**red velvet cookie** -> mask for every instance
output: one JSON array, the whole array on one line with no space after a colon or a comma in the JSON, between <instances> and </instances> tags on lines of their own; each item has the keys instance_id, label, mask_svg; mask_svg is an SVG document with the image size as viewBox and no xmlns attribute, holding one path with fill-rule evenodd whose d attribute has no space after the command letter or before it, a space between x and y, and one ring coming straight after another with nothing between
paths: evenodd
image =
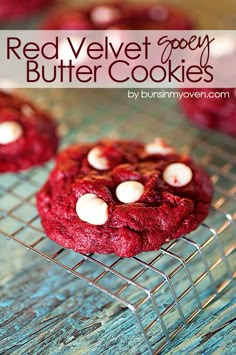
<instances>
[{"instance_id":1,"label":"red velvet cookie","mask_svg":"<svg viewBox=\"0 0 236 355\"><path fill-rule=\"evenodd\" d=\"M137 141L112 141L106 140L91 144L72 145L57 155L56 165L46 183L37 195L37 205L43 226L48 237L65 247L81 253L115 253L122 257L130 257L145 251L157 250L165 243L191 232L204 220L208 213L213 192L212 184L208 175L193 162L190 157L179 154L162 140L158 139L152 143L145 145Z\"/></svg>"},{"instance_id":2,"label":"red velvet cookie","mask_svg":"<svg viewBox=\"0 0 236 355\"><path fill-rule=\"evenodd\" d=\"M156 3L143 6L135 6L130 17L128 21L129 28L133 30L188 30L193 28L193 23L191 19L179 10L166 5Z\"/></svg>"},{"instance_id":3,"label":"red velvet cookie","mask_svg":"<svg viewBox=\"0 0 236 355\"><path fill-rule=\"evenodd\" d=\"M44 21L41 27L42 27L43 30L93 30L95 29L91 22L89 18L89 16L86 12L79 8L68 8L57 10L56 10L51 13Z\"/></svg>"},{"instance_id":4,"label":"red velvet cookie","mask_svg":"<svg viewBox=\"0 0 236 355\"><path fill-rule=\"evenodd\" d=\"M233 136L236 136L236 89L214 89L211 88L207 89L192 89L182 90L182 94L186 93L186 98L183 97L180 101L180 104L189 119L193 122L201 127L209 129L218 130ZM218 92L219 94L220 92L224 93L228 95L228 97L216 97L210 98L206 96L211 95ZM201 93L202 97L187 97L189 91L192 95L196 91Z\"/></svg>"},{"instance_id":5,"label":"red velvet cookie","mask_svg":"<svg viewBox=\"0 0 236 355\"><path fill-rule=\"evenodd\" d=\"M106 2L86 8L66 8L59 11L58 10L51 14L45 21L42 27L49 30L62 30L66 29L70 30L111 29L128 29L132 30L136 29L143 30L186 30L192 28L192 21L182 12L164 5L150 4L145 6L119 2Z\"/></svg>"},{"instance_id":6,"label":"red velvet cookie","mask_svg":"<svg viewBox=\"0 0 236 355\"><path fill-rule=\"evenodd\" d=\"M6 0L8 1L1 0L0 3L0 21L1 21L5 22L15 18L28 16L38 11L52 3L52 0Z\"/></svg>"},{"instance_id":7,"label":"red velvet cookie","mask_svg":"<svg viewBox=\"0 0 236 355\"><path fill-rule=\"evenodd\" d=\"M50 159L56 152L58 144L58 139L56 133L56 125L54 121L49 115L38 108L28 101L19 97L0 91L0 172L14 172L24 170L36 165L42 164Z\"/></svg>"}]
</instances>

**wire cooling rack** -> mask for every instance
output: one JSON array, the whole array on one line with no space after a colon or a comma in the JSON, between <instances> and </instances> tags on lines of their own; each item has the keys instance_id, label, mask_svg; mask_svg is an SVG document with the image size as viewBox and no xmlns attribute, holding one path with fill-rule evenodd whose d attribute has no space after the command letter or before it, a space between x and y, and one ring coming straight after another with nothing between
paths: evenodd
<instances>
[{"instance_id":1,"label":"wire cooling rack","mask_svg":"<svg viewBox=\"0 0 236 355\"><path fill-rule=\"evenodd\" d=\"M235 206L236 176L236 143L233 139L213 133L201 133L182 120L181 114L177 110L175 122L168 114L173 111L172 103L167 100L162 108L161 120L155 123L162 136L174 141L182 151L189 151L208 169L215 187L215 196L209 216L196 231L164 246L156 252L144 253L130 259L123 259L113 255L84 255L62 248L47 238L43 231L35 205L35 194L47 178L52 163L22 174L10 174L0 176L0 234L17 242L84 281L89 285L108 295L122 306L128 309L143 338L148 353L158 353L182 330L214 299L225 289L236 275L235 271L236 228L235 224L236 214ZM145 128L153 127L154 121L153 107L148 100L142 103L127 102L123 94L103 93L102 98L97 96L97 92L90 91L90 96L95 111L102 103L103 110L99 111L109 135L119 135L125 126L126 118L117 108L128 111L131 120L135 117L136 127L136 136L143 136L143 124L138 123L145 115ZM67 121L69 133L65 135L64 143L84 138L93 140L94 124L88 121L88 116L79 122L80 132L70 128L75 120ZM110 115L109 107L116 107L116 117L107 120ZM84 132L83 125L87 126L87 137L83 137ZM96 131L96 138L103 134ZM65 130L65 121L62 116L63 126ZM79 103L84 101L82 96Z\"/></svg>"}]
</instances>

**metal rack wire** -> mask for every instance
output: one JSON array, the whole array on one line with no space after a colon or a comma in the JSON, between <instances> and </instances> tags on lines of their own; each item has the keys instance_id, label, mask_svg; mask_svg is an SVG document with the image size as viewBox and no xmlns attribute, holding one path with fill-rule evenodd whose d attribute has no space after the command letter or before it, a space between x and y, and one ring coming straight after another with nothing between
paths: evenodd
<instances>
[{"instance_id":1,"label":"metal rack wire","mask_svg":"<svg viewBox=\"0 0 236 355\"><path fill-rule=\"evenodd\" d=\"M166 247L155 253L150 253L127 260L112 256L88 255L84 256L61 248L46 238L41 228L37 226L39 218L36 211L28 221L18 213L24 203L29 209L34 209L34 204L32 200L34 193L24 198L16 191L21 185L26 183L38 188L38 184L33 181L33 176L24 175L3 191L18 201L7 212L1 207L1 233L23 245L48 260L58 265L111 297L130 310L135 318L143 335L147 348L151 353L154 347L158 352L198 315L231 281L233 276L229 259L236 247L233 243L235 228L233 217L219 208L212 208L211 215L218 214L222 222L218 228L214 228L207 223L203 223L196 232L171 243ZM153 313L151 322L145 325L145 317L141 314L147 310ZM175 279L176 275L188 287L183 288ZM192 303L191 313L187 315L185 305ZM196 273L194 259L199 259L197 264L200 271ZM30 231L30 242L26 240L27 236L25 230ZM223 245L224 236L227 236L228 241L227 245ZM8 219L15 222L15 227L8 223ZM111 289L111 277L116 288ZM219 255L214 255L213 250L217 250ZM203 241L199 242L199 233ZM150 337L156 340L154 345ZM156 333L160 336L157 342ZM185 255L180 255L183 250ZM209 289L206 295L205 289ZM166 305L162 306L164 300ZM96 275L93 274L96 268Z\"/></svg>"},{"instance_id":2,"label":"metal rack wire","mask_svg":"<svg viewBox=\"0 0 236 355\"><path fill-rule=\"evenodd\" d=\"M156 252L144 253L130 259L123 259L113 255L84 255L62 248L46 237L41 226L35 203L35 194L47 177L51 164L20 174L0 176L0 234L17 242L49 261L57 265L109 296L123 307L127 308L134 322L142 334L148 353L158 353L182 330L213 300L225 289L236 275L235 271L236 229L235 195L236 187L236 159L234 153L236 146L235 141L229 138L225 139L220 146L215 144L217 135L209 135L207 141L204 134L193 138L190 147L198 159L207 166L215 186L215 195L210 214L198 229L190 234L168 244ZM178 126L172 133L173 137L182 132ZM185 142L182 143L184 151Z\"/></svg>"}]
</instances>

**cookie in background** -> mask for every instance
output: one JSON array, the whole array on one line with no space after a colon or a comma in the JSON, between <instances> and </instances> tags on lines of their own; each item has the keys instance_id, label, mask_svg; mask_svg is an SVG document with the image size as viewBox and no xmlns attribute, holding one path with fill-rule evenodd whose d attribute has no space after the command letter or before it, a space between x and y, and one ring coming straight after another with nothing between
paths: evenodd
<instances>
[{"instance_id":1,"label":"cookie in background","mask_svg":"<svg viewBox=\"0 0 236 355\"><path fill-rule=\"evenodd\" d=\"M62 7L51 12L41 25L41 28L47 30L86 30L109 29L143 30L188 30L193 28L194 26L192 19L182 11L176 8L162 4L152 3L146 5L134 4L127 2L106 2L90 6L66 7Z\"/></svg>"},{"instance_id":2,"label":"cookie in background","mask_svg":"<svg viewBox=\"0 0 236 355\"><path fill-rule=\"evenodd\" d=\"M0 3L0 23L7 23L8 21L12 21L17 19L26 18L49 6L50 5L55 1L53 0L10 0L4 1L6 0L1 0Z\"/></svg>"},{"instance_id":3,"label":"cookie in background","mask_svg":"<svg viewBox=\"0 0 236 355\"><path fill-rule=\"evenodd\" d=\"M30 101L22 97L2 91L0 91L0 173L11 172L16 172L31 168L33 166L40 165L46 162L54 156L58 147L58 139L55 120L51 116L51 115L35 105Z\"/></svg>"}]
</instances>

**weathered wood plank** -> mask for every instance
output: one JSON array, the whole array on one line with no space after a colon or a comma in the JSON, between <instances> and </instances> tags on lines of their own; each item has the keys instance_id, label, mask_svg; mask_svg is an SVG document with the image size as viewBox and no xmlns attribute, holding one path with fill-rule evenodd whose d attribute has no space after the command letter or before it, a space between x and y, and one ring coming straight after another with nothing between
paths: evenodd
<instances>
[{"instance_id":1,"label":"weathered wood plank","mask_svg":"<svg viewBox=\"0 0 236 355\"><path fill-rule=\"evenodd\" d=\"M129 312L118 305L111 302L109 298L61 270L46 262L34 257L34 268L25 267L24 271L19 271L1 286L1 319L0 334L1 354L65 354L123 354L128 353L132 354L145 353L145 345L141 335L137 331ZM162 354L189 353L204 353L204 351L233 351L235 338L234 328L235 322L229 322L215 333L213 329L234 317L236 297L235 286L231 285L223 295L208 307L189 328L180 334L173 343L171 349L165 349ZM31 253L26 253L25 257L31 258Z\"/></svg>"}]
</instances>

